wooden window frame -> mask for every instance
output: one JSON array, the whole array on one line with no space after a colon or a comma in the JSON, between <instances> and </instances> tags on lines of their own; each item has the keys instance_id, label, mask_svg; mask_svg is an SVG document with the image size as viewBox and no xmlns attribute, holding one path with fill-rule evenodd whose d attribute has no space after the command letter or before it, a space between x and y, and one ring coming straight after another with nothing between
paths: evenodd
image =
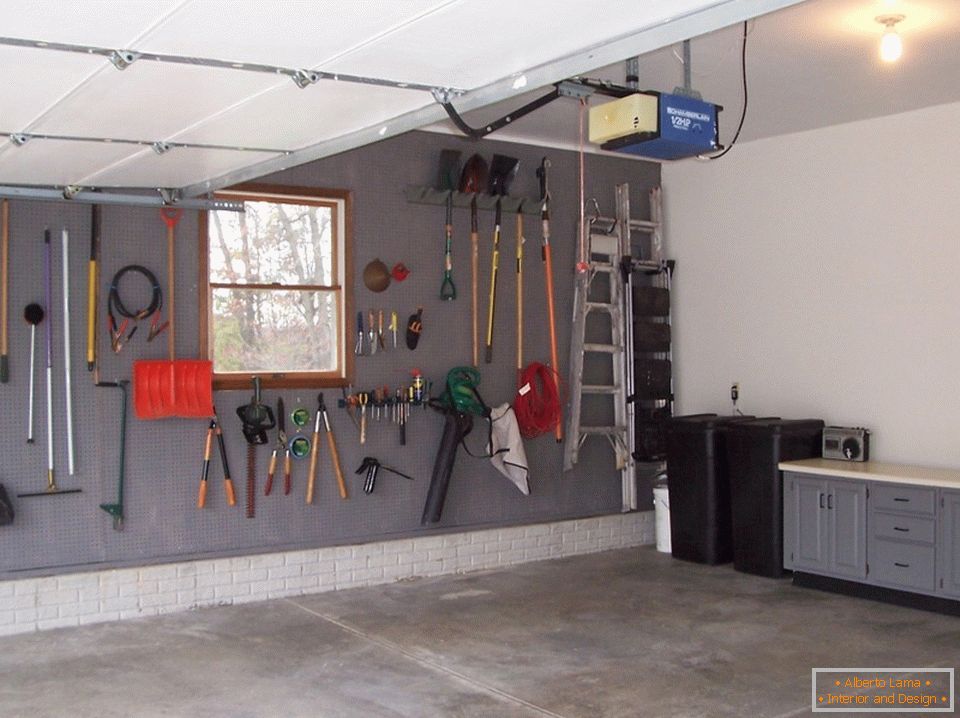
<instances>
[{"instance_id":1,"label":"wooden window frame","mask_svg":"<svg viewBox=\"0 0 960 718\"><path fill-rule=\"evenodd\" d=\"M214 196L235 201L282 201L286 198L315 198L321 205L323 200L342 202L343 212L342 222L337 222L336 232L343 228L343 242L339 242L336 234L333 250L335 268L339 266L339 254L341 243L343 248L343 274L338 285L327 286L293 285L299 288L321 290L340 289L338 305L342 304L342 311L338 311L339 363L343 370L342 376L339 372L277 372L255 373L247 372L213 373L213 390L249 389L253 377L258 376L265 388L331 388L347 386L352 383L354 374L354 357L347 328L347 319L353 315L353 282L352 241L353 237L352 192L345 190L257 183L246 183L228 188ZM221 283L211 283L209 275L209 226L208 212L199 212L199 322L201 359L212 360L212 324L210 315L213 289ZM234 285L252 289L283 289L283 284L256 284Z\"/></svg>"}]
</instances>

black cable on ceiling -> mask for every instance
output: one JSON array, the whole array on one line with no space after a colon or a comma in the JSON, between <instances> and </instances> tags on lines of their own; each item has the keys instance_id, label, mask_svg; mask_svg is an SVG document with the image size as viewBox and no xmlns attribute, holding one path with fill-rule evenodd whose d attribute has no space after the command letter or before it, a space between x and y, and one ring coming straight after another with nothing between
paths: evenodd
<instances>
[{"instance_id":1,"label":"black cable on ceiling","mask_svg":"<svg viewBox=\"0 0 960 718\"><path fill-rule=\"evenodd\" d=\"M747 112L748 104L748 88L746 64L746 54L748 30L748 22L744 20L743 27L743 34L741 52L741 68L743 92L743 103L742 110L738 126L735 134L728 146L719 153L715 155L706 156L706 159L713 160L719 159L728 153L736 143L741 133Z\"/></svg>"}]
</instances>

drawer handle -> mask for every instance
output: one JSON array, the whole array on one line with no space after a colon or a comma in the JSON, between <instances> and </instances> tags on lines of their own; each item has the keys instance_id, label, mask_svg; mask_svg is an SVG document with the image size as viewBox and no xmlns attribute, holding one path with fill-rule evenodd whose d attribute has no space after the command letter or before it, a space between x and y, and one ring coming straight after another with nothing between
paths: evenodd
<instances>
[{"instance_id":1,"label":"drawer handle","mask_svg":"<svg viewBox=\"0 0 960 718\"><path fill-rule=\"evenodd\" d=\"M833 509L833 495L831 494L827 496L827 508L831 510Z\"/></svg>"},{"instance_id":2,"label":"drawer handle","mask_svg":"<svg viewBox=\"0 0 960 718\"><path fill-rule=\"evenodd\" d=\"M894 566L902 568L906 568L910 566L909 564L900 563L898 562L894 562Z\"/></svg>"},{"instance_id":3,"label":"drawer handle","mask_svg":"<svg viewBox=\"0 0 960 718\"><path fill-rule=\"evenodd\" d=\"M910 528L905 528L894 526L896 527L893 527L895 531L904 532L909 532Z\"/></svg>"},{"instance_id":4,"label":"drawer handle","mask_svg":"<svg viewBox=\"0 0 960 718\"><path fill-rule=\"evenodd\" d=\"M818 496L819 508L821 509L825 508L824 503L824 494L819 492Z\"/></svg>"},{"instance_id":5,"label":"drawer handle","mask_svg":"<svg viewBox=\"0 0 960 718\"><path fill-rule=\"evenodd\" d=\"M895 497L893 500L896 502L908 502L911 500L907 498Z\"/></svg>"}]
</instances>

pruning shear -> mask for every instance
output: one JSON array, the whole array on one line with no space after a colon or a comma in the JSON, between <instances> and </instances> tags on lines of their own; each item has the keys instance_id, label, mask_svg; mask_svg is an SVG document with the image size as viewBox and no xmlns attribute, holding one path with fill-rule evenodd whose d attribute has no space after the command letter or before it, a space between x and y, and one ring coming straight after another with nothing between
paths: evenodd
<instances>
[{"instance_id":1,"label":"pruning shear","mask_svg":"<svg viewBox=\"0 0 960 718\"><path fill-rule=\"evenodd\" d=\"M279 453L284 451L284 496L291 493L291 453L285 427L285 411L283 399L278 397L277 404L277 417L278 432L277 443L272 453L269 465L268 476L265 488L265 495L269 496L271 492Z\"/></svg>"},{"instance_id":2,"label":"pruning shear","mask_svg":"<svg viewBox=\"0 0 960 718\"><path fill-rule=\"evenodd\" d=\"M372 355L377 352L377 344L374 311L369 309L367 318L368 320L368 336L370 344L370 354Z\"/></svg>"},{"instance_id":3,"label":"pruning shear","mask_svg":"<svg viewBox=\"0 0 960 718\"><path fill-rule=\"evenodd\" d=\"M391 317L390 321L389 328L392 333L393 344L393 348L396 349L397 347L398 314L394 309L391 313Z\"/></svg>"},{"instance_id":4,"label":"pruning shear","mask_svg":"<svg viewBox=\"0 0 960 718\"><path fill-rule=\"evenodd\" d=\"M378 322L377 341L380 350L385 350L384 329L384 313L382 309L378 313Z\"/></svg>"}]
</instances>

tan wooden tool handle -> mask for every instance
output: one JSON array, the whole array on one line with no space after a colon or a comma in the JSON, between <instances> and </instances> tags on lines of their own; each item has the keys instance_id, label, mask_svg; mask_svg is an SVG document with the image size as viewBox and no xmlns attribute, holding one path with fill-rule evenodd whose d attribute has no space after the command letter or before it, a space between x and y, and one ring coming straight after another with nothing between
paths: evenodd
<instances>
[{"instance_id":1,"label":"tan wooden tool handle","mask_svg":"<svg viewBox=\"0 0 960 718\"><path fill-rule=\"evenodd\" d=\"M229 478L225 478L224 485L228 503L229 506L236 506L236 499L234 487L232 480Z\"/></svg>"},{"instance_id":2,"label":"tan wooden tool handle","mask_svg":"<svg viewBox=\"0 0 960 718\"><path fill-rule=\"evenodd\" d=\"M197 504L198 509L204 508L205 504L207 489L207 483L209 464L211 459L212 443L214 433L214 429L208 429L206 436L204 452L204 468L202 477L200 483Z\"/></svg>"},{"instance_id":3,"label":"tan wooden tool handle","mask_svg":"<svg viewBox=\"0 0 960 718\"><path fill-rule=\"evenodd\" d=\"M168 223L167 230L167 248L168 280L167 295L166 300L168 321L167 334L168 353L170 362L175 360L175 323L174 319L175 307L175 281L174 277L175 273L175 255L174 251L175 233L174 226Z\"/></svg>"},{"instance_id":4,"label":"tan wooden tool handle","mask_svg":"<svg viewBox=\"0 0 960 718\"><path fill-rule=\"evenodd\" d=\"M479 366L479 331L478 322L479 302L478 298L479 248L479 234L476 232L471 232L471 248L472 294L472 365L476 367Z\"/></svg>"},{"instance_id":5,"label":"tan wooden tool handle","mask_svg":"<svg viewBox=\"0 0 960 718\"><path fill-rule=\"evenodd\" d=\"M284 464L284 495L289 494L291 487L292 459L289 452L285 455Z\"/></svg>"},{"instance_id":6,"label":"tan wooden tool handle","mask_svg":"<svg viewBox=\"0 0 960 718\"><path fill-rule=\"evenodd\" d=\"M555 316L552 257L550 247L546 245L544 255L549 326L551 357L551 367L555 374L555 378L559 388L559 371ZM558 418L554 432L557 443L563 442L562 416Z\"/></svg>"},{"instance_id":7,"label":"tan wooden tool handle","mask_svg":"<svg viewBox=\"0 0 960 718\"><path fill-rule=\"evenodd\" d=\"M8 291L9 267L9 207L7 199L3 199L0 223L2 223L2 248L0 248L0 310L3 314L0 318L0 354L7 357L9 340L8 331L8 302L9 298Z\"/></svg>"},{"instance_id":8,"label":"tan wooden tool handle","mask_svg":"<svg viewBox=\"0 0 960 718\"><path fill-rule=\"evenodd\" d=\"M327 437L328 443L331 453L336 478L341 499L349 499L347 489L342 471L335 439L331 431L327 431Z\"/></svg>"},{"instance_id":9,"label":"tan wooden tool handle","mask_svg":"<svg viewBox=\"0 0 960 718\"><path fill-rule=\"evenodd\" d=\"M308 483L306 497L306 504L312 504L313 502L315 485L317 462L319 443L319 432L314 432L312 444L308 476Z\"/></svg>"},{"instance_id":10,"label":"tan wooden tool handle","mask_svg":"<svg viewBox=\"0 0 960 718\"><path fill-rule=\"evenodd\" d=\"M271 455L268 470L268 475L265 490L265 495L269 495L271 493L277 462L277 452L275 449Z\"/></svg>"}]
</instances>

